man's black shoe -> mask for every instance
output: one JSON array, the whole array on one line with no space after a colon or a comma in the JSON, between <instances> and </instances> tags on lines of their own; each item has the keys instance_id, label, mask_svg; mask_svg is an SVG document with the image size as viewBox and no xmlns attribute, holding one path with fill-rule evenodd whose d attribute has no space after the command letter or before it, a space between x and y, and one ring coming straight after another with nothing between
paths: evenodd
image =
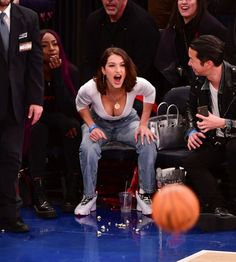
<instances>
[{"instance_id":1,"label":"man's black shoe","mask_svg":"<svg viewBox=\"0 0 236 262\"><path fill-rule=\"evenodd\" d=\"M57 217L56 211L51 205L48 201L44 200L46 201L42 202L37 201L37 203L35 203L34 208L36 213L39 217L46 218L53 218Z\"/></svg>"},{"instance_id":2,"label":"man's black shoe","mask_svg":"<svg viewBox=\"0 0 236 262\"><path fill-rule=\"evenodd\" d=\"M214 211L215 216L216 215L223 216L227 217L228 216L232 216L230 217L235 216L233 214L229 213L229 211L225 208L220 207L216 207Z\"/></svg>"},{"instance_id":3,"label":"man's black shoe","mask_svg":"<svg viewBox=\"0 0 236 262\"><path fill-rule=\"evenodd\" d=\"M29 227L25 224L21 218L19 218L14 222L5 222L2 228L3 229L7 232L20 233L25 233L29 232Z\"/></svg>"},{"instance_id":4,"label":"man's black shoe","mask_svg":"<svg viewBox=\"0 0 236 262\"><path fill-rule=\"evenodd\" d=\"M33 181L33 194L34 208L36 212L37 215L42 218L53 218L57 217L56 211L47 199L46 195L44 191L44 187L43 184L42 179L37 179Z\"/></svg>"}]
</instances>

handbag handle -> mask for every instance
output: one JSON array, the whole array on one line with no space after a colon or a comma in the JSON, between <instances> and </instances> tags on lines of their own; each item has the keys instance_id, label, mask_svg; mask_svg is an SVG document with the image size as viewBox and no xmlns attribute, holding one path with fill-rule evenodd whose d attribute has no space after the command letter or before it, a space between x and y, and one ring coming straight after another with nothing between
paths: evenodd
<instances>
[{"instance_id":1,"label":"handbag handle","mask_svg":"<svg viewBox=\"0 0 236 262\"><path fill-rule=\"evenodd\" d=\"M157 112L157 117L159 115L159 111L160 107L163 107L165 105L168 110L168 103L166 102L162 102L158 105Z\"/></svg>"},{"instance_id":2,"label":"handbag handle","mask_svg":"<svg viewBox=\"0 0 236 262\"><path fill-rule=\"evenodd\" d=\"M177 119L177 123L179 123L179 111L178 107L174 104L170 104L172 105L168 106L166 116L167 114L167 122L169 125L169 116L170 114L169 113L171 108L175 108L176 110Z\"/></svg>"}]
</instances>

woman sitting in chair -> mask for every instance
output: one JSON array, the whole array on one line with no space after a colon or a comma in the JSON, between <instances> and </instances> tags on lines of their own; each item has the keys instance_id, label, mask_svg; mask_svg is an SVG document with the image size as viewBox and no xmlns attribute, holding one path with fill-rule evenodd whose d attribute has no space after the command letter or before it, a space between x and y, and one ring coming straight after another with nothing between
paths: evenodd
<instances>
[{"instance_id":1,"label":"woman sitting in chair","mask_svg":"<svg viewBox=\"0 0 236 262\"><path fill-rule=\"evenodd\" d=\"M78 87L78 69L67 60L59 37L54 31L47 29L41 30L41 41L43 53L43 64L45 85L44 100L44 110L41 118L32 128L30 137L29 158L30 173L33 181L33 198L35 211L40 216L46 218L56 216L56 212L45 196L42 180L45 175L46 169L46 159L50 145L52 140L60 143L65 161L66 172L65 176L67 193L62 207L65 212L73 212L75 204L78 200L77 194L78 190L76 186L78 179L79 172L78 157L78 152L81 139L81 129L79 120L74 101Z\"/></svg>"},{"instance_id":2,"label":"woman sitting in chair","mask_svg":"<svg viewBox=\"0 0 236 262\"><path fill-rule=\"evenodd\" d=\"M132 146L137 149L138 157L139 181L139 192L136 192L137 202L137 209L147 215L151 214L151 194L156 190L155 172L154 168L157 154L154 136L147 126L150 115L155 99L155 88L146 80L137 76L135 66L131 59L124 50L117 48L107 48L101 59L99 68L96 77L90 80L81 87L76 98L76 103L77 109L85 123L82 127L82 142L80 148L80 164L83 177L84 191L84 197L74 211L75 215L88 215L92 211L96 210L96 203L97 197L96 188L98 161L101 157L101 147L109 141L114 140L122 142ZM144 99L144 105L141 120L138 116L136 111L132 108L136 95L143 95Z\"/></svg>"}]
</instances>

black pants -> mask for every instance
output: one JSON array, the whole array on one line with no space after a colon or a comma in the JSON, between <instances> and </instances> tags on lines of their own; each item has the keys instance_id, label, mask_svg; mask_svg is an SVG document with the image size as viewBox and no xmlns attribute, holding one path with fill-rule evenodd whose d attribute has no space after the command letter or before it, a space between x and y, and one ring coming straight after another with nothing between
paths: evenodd
<instances>
[{"instance_id":1,"label":"black pants","mask_svg":"<svg viewBox=\"0 0 236 262\"><path fill-rule=\"evenodd\" d=\"M194 189L196 190L199 195L200 199L204 204L208 203L213 207L221 206L221 207L225 205L225 201L221 192L218 186L216 177L214 175L211 170L218 167L222 162L227 162L227 172L229 183L229 193L231 197L236 197L236 140L234 137L233 139L228 139L221 143L204 143L199 149L192 151L190 155L185 159L184 163L184 167L187 172L187 176L189 176L190 180L193 184Z\"/></svg>"},{"instance_id":2,"label":"black pants","mask_svg":"<svg viewBox=\"0 0 236 262\"><path fill-rule=\"evenodd\" d=\"M18 173L21 163L22 151L23 137L24 125L23 121L19 123L17 123L14 117L12 110L10 110L7 115L5 119L0 121L0 220L9 221L15 221L17 216L19 216L18 212L18 208L16 197L16 188L18 177L17 178Z\"/></svg>"},{"instance_id":3,"label":"black pants","mask_svg":"<svg viewBox=\"0 0 236 262\"><path fill-rule=\"evenodd\" d=\"M66 171L69 175L75 172L79 172L79 147L81 140L81 131L79 122L77 119L71 118L59 113L52 113L42 117L39 122L34 125L31 131L30 139L29 156L29 161L30 171L32 178L44 177L46 166L46 158L48 154L48 147L50 147L50 140L56 138L60 140L60 144L62 148L66 166ZM76 128L78 135L74 138L70 138L65 136L66 132L72 128Z\"/></svg>"}]
</instances>

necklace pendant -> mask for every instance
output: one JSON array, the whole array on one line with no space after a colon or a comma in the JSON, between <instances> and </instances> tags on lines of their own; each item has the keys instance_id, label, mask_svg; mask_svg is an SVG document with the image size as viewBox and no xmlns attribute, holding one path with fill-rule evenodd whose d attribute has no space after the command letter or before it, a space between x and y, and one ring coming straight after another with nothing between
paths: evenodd
<instances>
[{"instance_id":1,"label":"necklace pendant","mask_svg":"<svg viewBox=\"0 0 236 262\"><path fill-rule=\"evenodd\" d=\"M114 107L116 110L120 109L120 105L116 100L116 104L115 102Z\"/></svg>"}]
</instances>

